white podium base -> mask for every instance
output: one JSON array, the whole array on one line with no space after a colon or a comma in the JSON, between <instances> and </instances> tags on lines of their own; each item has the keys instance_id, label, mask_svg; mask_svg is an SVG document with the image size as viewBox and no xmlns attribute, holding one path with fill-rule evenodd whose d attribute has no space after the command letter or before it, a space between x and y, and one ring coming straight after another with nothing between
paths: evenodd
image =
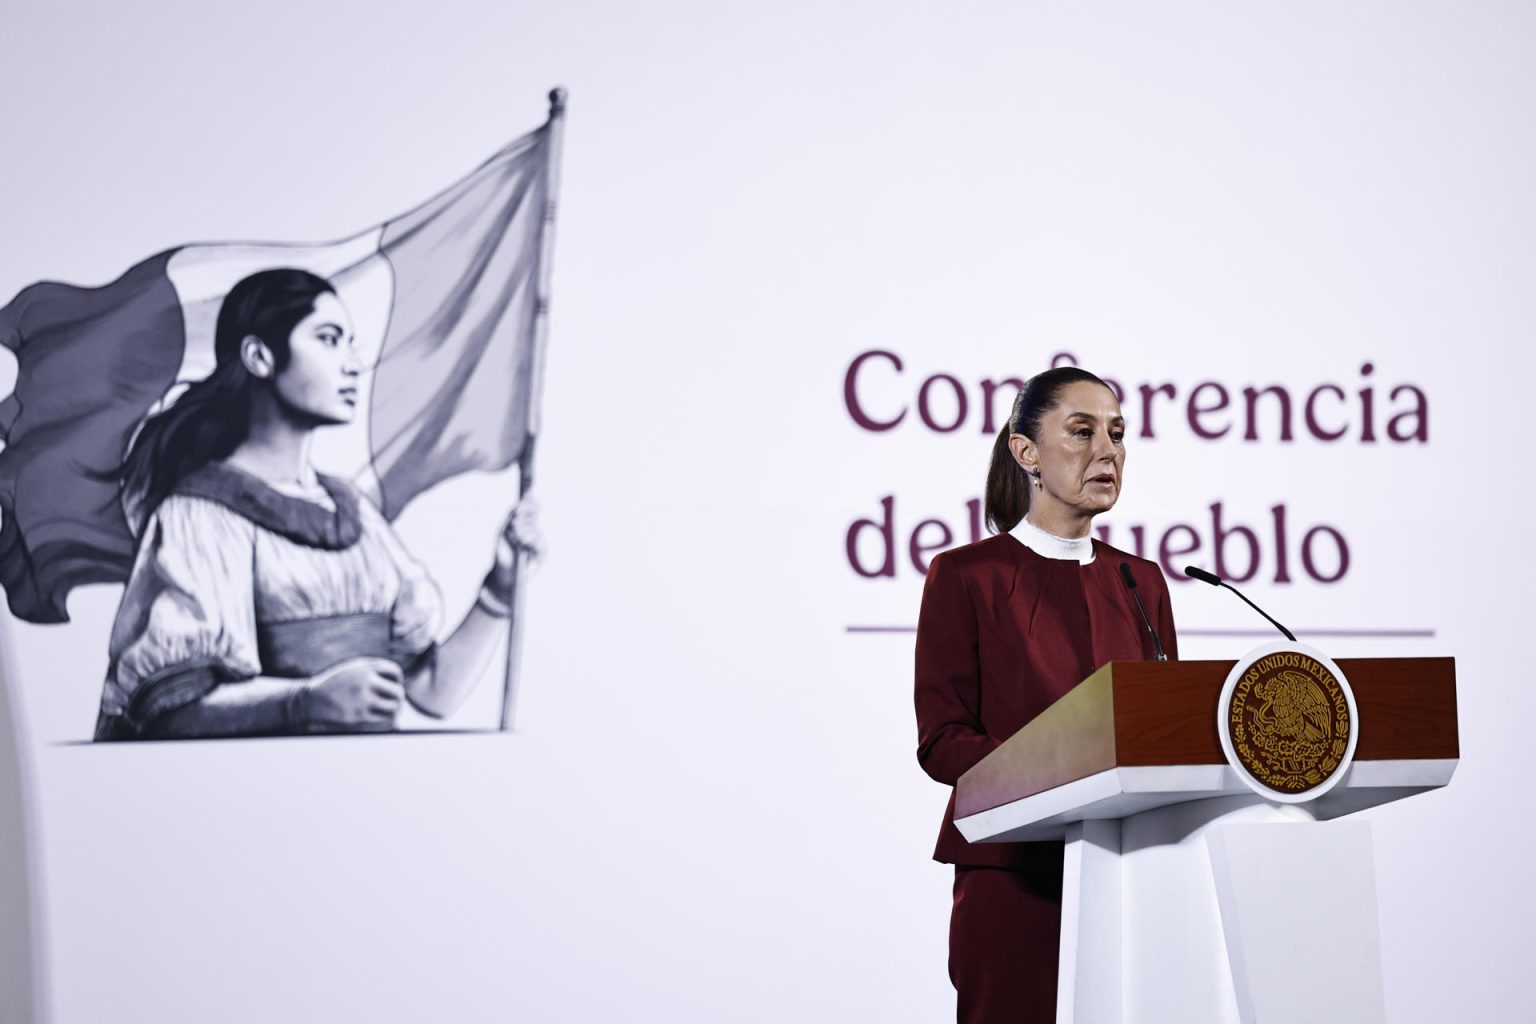
<instances>
[{"instance_id":1,"label":"white podium base","mask_svg":"<svg viewBox=\"0 0 1536 1024\"><path fill-rule=\"evenodd\" d=\"M1075 1024L1142 1024L1146 1022L1308 1022L1385 1022L1370 827L1367 821L1313 822L1303 805L1276 806L1255 796L1234 796L1164 807L1125 818L1071 824L1067 835L1057 1021Z\"/></svg>"}]
</instances>

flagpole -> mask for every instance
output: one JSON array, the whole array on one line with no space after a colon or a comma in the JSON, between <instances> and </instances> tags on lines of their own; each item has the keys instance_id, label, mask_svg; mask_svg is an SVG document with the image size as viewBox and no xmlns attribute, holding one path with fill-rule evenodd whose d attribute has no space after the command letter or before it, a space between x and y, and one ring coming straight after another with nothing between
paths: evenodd
<instances>
[{"instance_id":1,"label":"flagpole","mask_svg":"<svg viewBox=\"0 0 1536 1024\"><path fill-rule=\"evenodd\" d=\"M520 483L519 503L528 499L533 482L533 460L536 441L541 429L542 406L555 223L567 92L558 86L549 93L550 109L547 125L548 137L545 194L537 282L528 428L523 449L518 459ZM500 728L504 732L513 731L523 632L528 553L518 546L514 551L512 615L509 625Z\"/></svg>"}]
</instances>

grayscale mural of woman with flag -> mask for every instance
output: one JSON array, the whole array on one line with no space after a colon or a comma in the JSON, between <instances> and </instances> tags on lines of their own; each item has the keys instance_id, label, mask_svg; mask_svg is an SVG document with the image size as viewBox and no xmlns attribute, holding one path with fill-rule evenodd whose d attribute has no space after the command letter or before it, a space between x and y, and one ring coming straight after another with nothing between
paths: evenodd
<instances>
[{"instance_id":1,"label":"grayscale mural of woman with flag","mask_svg":"<svg viewBox=\"0 0 1536 1024\"><path fill-rule=\"evenodd\" d=\"M96 738L115 739L278 734L389 729L404 700L435 718L454 711L501 642L511 610L518 548L526 546L527 516L513 513L476 606L439 648L441 598L425 570L404 549L382 514L348 482L316 472L309 452L316 429L353 419L362 367L349 314L327 281L304 270L271 268L241 280L225 299L216 324L216 370L143 426L124 465L123 494L129 521L140 543L111 637L110 662Z\"/></svg>"},{"instance_id":2,"label":"grayscale mural of woman with flag","mask_svg":"<svg viewBox=\"0 0 1536 1024\"><path fill-rule=\"evenodd\" d=\"M211 244L187 246L149 258L109 285L94 290L46 281L25 289L0 312L0 343L17 355L16 389L0 405L0 581L14 616L38 624L67 622L68 591L82 583L121 582L126 585L112 628L96 738L108 740L390 730L404 702L437 719L454 712L502 645L509 649L501 727L509 727L518 642L519 572L534 548L530 490L539 406L563 92L555 92L548 124L506 147L466 178L409 214L329 245ZM413 498L466 470L498 471L515 465L521 482L474 605L452 631L442 635L443 602L428 570L408 552L390 524ZM347 475L321 472L313 451L328 433L346 440L329 453L352 466Z\"/></svg>"}]
</instances>

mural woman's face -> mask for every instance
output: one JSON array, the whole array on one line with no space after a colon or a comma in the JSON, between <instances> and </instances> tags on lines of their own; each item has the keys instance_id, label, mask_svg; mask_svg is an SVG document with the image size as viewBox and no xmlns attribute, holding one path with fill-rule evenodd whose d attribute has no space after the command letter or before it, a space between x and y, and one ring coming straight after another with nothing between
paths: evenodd
<instances>
[{"instance_id":1,"label":"mural woman's face","mask_svg":"<svg viewBox=\"0 0 1536 1024\"><path fill-rule=\"evenodd\" d=\"M290 335L290 355L286 365L274 378L274 391L283 406L302 417L323 424L348 423L354 418L362 364L357 352L349 312L335 295L325 292L315 299L313 312L298 323Z\"/></svg>"}]
</instances>

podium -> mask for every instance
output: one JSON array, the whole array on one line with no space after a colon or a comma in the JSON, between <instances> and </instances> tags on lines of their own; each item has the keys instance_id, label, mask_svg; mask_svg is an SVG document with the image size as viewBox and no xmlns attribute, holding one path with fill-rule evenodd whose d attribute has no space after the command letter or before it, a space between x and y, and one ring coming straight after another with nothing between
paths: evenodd
<instances>
[{"instance_id":1,"label":"podium","mask_svg":"<svg viewBox=\"0 0 1536 1024\"><path fill-rule=\"evenodd\" d=\"M1333 818L1447 785L1459 759L1453 658L1339 659L1356 700L1358 738L1353 759L1334 785L1313 801L1282 804L1254 792L1226 760L1217 723L1218 700L1233 661L1117 662L1101 667L961 777L956 789L955 824L970 842L1066 840L1057 1021L1090 1024L1153 1022L1385 1021L1369 821Z\"/></svg>"}]
</instances>

